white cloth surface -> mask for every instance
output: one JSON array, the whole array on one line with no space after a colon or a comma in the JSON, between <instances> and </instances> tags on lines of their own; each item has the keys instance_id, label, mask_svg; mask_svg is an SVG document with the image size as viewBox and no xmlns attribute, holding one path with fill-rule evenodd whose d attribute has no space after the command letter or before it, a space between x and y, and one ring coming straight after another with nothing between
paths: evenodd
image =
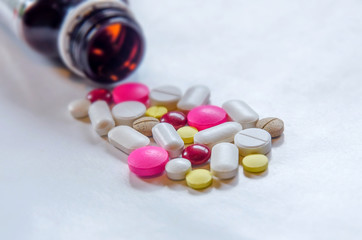
<instances>
[{"instance_id":1,"label":"white cloth surface","mask_svg":"<svg viewBox=\"0 0 362 240\"><path fill-rule=\"evenodd\" d=\"M73 119L67 111L67 105L72 100L83 97L92 86L73 76L62 67L56 66L27 48L4 28L0 27L0 216L0 239L4 240L141 239L337 239L361 239L362 233L362 143L362 110L362 2L358 0L333 1L329 0L260 0L248 1L226 0L209 0L157 1L133 0L131 6L145 33L147 40L147 52L141 68L126 81L138 81L147 84L150 88L166 84L174 84L184 90L195 83L208 85L212 92L212 103L219 105L230 99L243 99L263 117L275 116L285 120L285 135L274 141L268 171L258 176L246 174L240 169L238 177L230 181L214 181L213 186L203 191L196 191L186 187L185 182L172 182L164 175L156 178L140 179L129 172L124 154L96 135L89 124Z\"/></svg>"}]
</instances>

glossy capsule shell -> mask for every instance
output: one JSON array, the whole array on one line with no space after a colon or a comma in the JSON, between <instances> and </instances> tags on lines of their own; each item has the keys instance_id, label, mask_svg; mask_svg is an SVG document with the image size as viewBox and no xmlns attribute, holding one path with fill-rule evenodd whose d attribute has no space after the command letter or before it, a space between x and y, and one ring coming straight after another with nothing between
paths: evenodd
<instances>
[{"instance_id":1,"label":"glossy capsule shell","mask_svg":"<svg viewBox=\"0 0 362 240\"><path fill-rule=\"evenodd\" d=\"M183 141L172 125L167 123L159 123L152 128L152 134L154 139L157 144L163 148L168 152L171 159L180 156L184 148L184 143Z\"/></svg>"},{"instance_id":2,"label":"glossy capsule shell","mask_svg":"<svg viewBox=\"0 0 362 240\"><path fill-rule=\"evenodd\" d=\"M210 96L210 92L209 88L203 85L197 85L190 87L185 93L180 100L177 105L178 109L182 110L183 111L189 111L195 107L207 104L209 101Z\"/></svg>"},{"instance_id":3,"label":"glossy capsule shell","mask_svg":"<svg viewBox=\"0 0 362 240\"><path fill-rule=\"evenodd\" d=\"M227 122L216 126L203 130L199 132L194 135L194 143L202 144L206 145L210 148L211 148L216 144L222 142L232 142L234 141L234 137L236 133L242 130L242 126L238 123L234 122Z\"/></svg>"},{"instance_id":4,"label":"glossy capsule shell","mask_svg":"<svg viewBox=\"0 0 362 240\"><path fill-rule=\"evenodd\" d=\"M150 142L149 138L140 133L136 130L128 126L119 126L114 128L108 132L108 139L111 144L115 147L119 149L127 154L129 154L134 150L148 145Z\"/></svg>"},{"instance_id":5,"label":"glossy capsule shell","mask_svg":"<svg viewBox=\"0 0 362 240\"><path fill-rule=\"evenodd\" d=\"M243 101L239 100L229 100L222 105L222 107L227 113L232 120L241 124L243 128L244 129L251 128L255 128L257 122L259 118L259 115L247 104Z\"/></svg>"},{"instance_id":6,"label":"glossy capsule shell","mask_svg":"<svg viewBox=\"0 0 362 240\"><path fill-rule=\"evenodd\" d=\"M212 149L210 164L211 171L215 177L217 177L220 179L229 179L234 177L237 175L239 166L239 156L238 149L234 144L230 143L217 143Z\"/></svg>"},{"instance_id":7,"label":"glossy capsule shell","mask_svg":"<svg viewBox=\"0 0 362 240\"><path fill-rule=\"evenodd\" d=\"M109 131L110 130L115 126L115 122L114 121L108 105L105 101L101 100L97 101L90 105L88 112L88 113L93 129L101 136L107 135Z\"/></svg>"}]
</instances>

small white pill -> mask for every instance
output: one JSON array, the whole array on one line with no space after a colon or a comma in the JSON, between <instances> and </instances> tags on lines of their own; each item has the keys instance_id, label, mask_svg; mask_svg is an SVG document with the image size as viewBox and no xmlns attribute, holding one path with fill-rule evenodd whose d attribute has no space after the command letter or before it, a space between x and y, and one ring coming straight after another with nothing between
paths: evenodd
<instances>
[{"instance_id":1,"label":"small white pill","mask_svg":"<svg viewBox=\"0 0 362 240\"><path fill-rule=\"evenodd\" d=\"M89 107L91 104L89 100L85 99L78 99L80 100L75 100L71 102L68 106L68 109L71 114L74 118L83 118L88 116L88 113Z\"/></svg>"},{"instance_id":2,"label":"small white pill","mask_svg":"<svg viewBox=\"0 0 362 240\"><path fill-rule=\"evenodd\" d=\"M242 156L246 156L250 154L267 154L271 149L271 135L266 131L262 129L254 128L250 128L241 131L236 134L234 140L235 145L237 146L239 150L239 154Z\"/></svg>"},{"instance_id":3,"label":"small white pill","mask_svg":"<svg viewBox=\"0 0 362 240\"><path fill-rule=\"evenodd\" d=\"M112 129L115 125L113 118L108 105L105 101L101 100L100 100L91 104L89 108L88 114L93 127L96 132L101 136L107 135L110 129Z\"/></svg>"},{"instance_id":4,"label":"small white pill","mask_svg":"<svg viewBox=\"0 0 362 240\"><path fill-rule=\"evenodd\" d=\"M199 132L194 135L194 143L202 144L207 145L210 149L216 144L222 142L232 142L234 141L234 137L236 133L242 130L242 126L239 123L235 122L226 122L210 128L203 130Z\"/></svg>"},{"instance_id":5,"label":"small white pill","mask_svg":"<svg viewBox=\"0 0 362 240\"><path fill-rule=\"evenodd\" d=\"M249 105L244 102L240 100L232 100L225 102L222 106L222 107L227 113L232 120L239 123L243 126L243 129L251 128L255 128L257 122L259 118L259 116Z\"/></svg>"},{"instance_id":6,"label":"small white pill","mask_svg":"<svg viewBox=\"0 0 362 240\"><path fill-rule=\"evenodd\" d=\"M149 95L151 106L163 106L167 108L169 112L170 111L177 109L177 104L178 102L181 98L182 93L180 89L176 86L166 85L167 86L163 86L152 89Z\"/></svg>"},{"instance_id":7,"label":"small white pill","mask_svg":"<svg viewBox=\"0 0 362 240\"><path fill-rule=\"evenodd\" d=\"M218 177L220 179L229 179L234 177L237 175L239 166L239 154L238 149L234 144L230 143L217 143L212 149L211 157L210 160L210 164L211 172L212 172L214 176Z\"/></svg>"},{"instance_id":8,"label":"small white pill","mask_svg":"<svg viewBox=\"0 0 362 240\"><path fill-rule=\"evenodd\" d=\"M186 174L190 172L192 168L191 167L191 162L188 160L184 158L176 158L171 160L167 163L165 168L168 178L172 180L184 180L186 176Z\"/></svg>"},{"instance_id":9,"label":"small white pill","mask_svg":"<svg viewBox=\"0 0 362 240\"><path fill-rule=\"evenodd\" d=\"M134 150L148 145L150 142L149 138L140 133L136 130L128 126L118 126L109 131L108 135L108 139L111 144L115 147L128 154L129 154Z\"/></svg>"},{"instance_id":10,"label":"small white pill","mask_svg":"<svg viewBox=\"0 0 362 240\"><path fill-rule=\"evenodd\" d=\"M126 101L118 104L113 107L112 112L114 118L116 123L116 125L123 125L132 126L133 122L144 115L146 111L146 106L140 102L136 101Z\"/></svg>"},{"instance_id":11,"label":"small white pill","mask_svg":"<svg viewBox=\"0 0 362 240\"><path fill-rule=\"evenodd\" d=\"M209 101L210 95L210 91L208 87L201 85L197 85L189 88L178 103L177 105L178 109L185 111L188 111L198 106L204 105L208 103Z\"/></svg>"},{"instance_id":12,"label":"small white pill","mask_svg":"<svg viewBox=\"0 0 362 240\"><path fill-rule=\"evenodd\" d=\"M168 123L159 123L152 128L152 134L154 139L156 143L166 150L169 154L170 159L174 158L179 157L182 152L184 148L184 143L183 141L172 125Z\"/></svg>"}]
</instances>

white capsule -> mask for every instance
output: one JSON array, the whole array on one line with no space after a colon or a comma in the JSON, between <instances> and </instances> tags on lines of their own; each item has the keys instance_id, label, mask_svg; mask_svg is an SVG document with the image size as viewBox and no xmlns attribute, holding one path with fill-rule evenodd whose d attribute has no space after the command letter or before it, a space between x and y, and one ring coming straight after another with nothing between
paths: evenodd
<instances>
[{"instance_id":1,"label":"white capsule","mask_svg":"<svg viewBox=\"0 0 362 240\"><path fill-rule=\"evenodd\" d=\"M88 111L89 107L91 104L89 100L85 99L78 99L80 100L75 100L71 102L68 106L68 110L74 118L83 118L88 116Z\"/></svg>"},{"instance_id":2,"label":"white capsule","mask_svg":"<svg viewBox=\"0 0 362 240\"><path fill-rule=\"evenodd\" d=\"M176 158L171 160L166 164L165 168L168 178L172 180L184 180L187 173L191 171L191 163L188 159L182 158Z\"/></svg>"},{"instance_id":3,"label":"white capsule","mask_svg":"<svg viewBox=\"0 0 362 240\"><path fill-rule=\"evenodd\" d=\"M222 106L222 107L227 113L232 120L239 123L243 126L243 129L251 128L255 128L257 122L259 118L259 116L249 105L244 102L240 100L232 100L225 102Z\"/></svg>"},{"instance_id":4,"label":"white capsule","mask_svg":"<svg viewBox=\"0 0 362 240\"><path fill-rule=\"evenodd\" d=\"M114 106L112 110L112 114L115 120L117 126L118 125L123 125L132 126L133 122L144 115L146 111L146 109L145 105L137 101L126 101L118 104Z\"/></svg>"},{"instance_id":5,"label":"white capsule","mask_svg":"<svg viewBox=\"0 0 362 240\"><path fill-rule=\"evenodd\" d=\"M235 122L227 122L216 126L203 130L199 132L194 135L194 143L202 144L206 145L210 148L211 148L216 144L222 142L232 142L234 141L234 137L236 133L242 130L242 126L239 123Z\"/></svg>"},{"instance_id":6,"label":"white capsule","mask_svg":"<svg viewBox=\"0 0 362 240\"><path fill-rule=\"evenodd\" d=\"M159 123L152 128L152 134L154 139L156 143L166 150L169 154L170 159L174 158L179 157L182 152L184 148L184 143L183 141L172 125L168 123Z\"/></svg>"},{"instance_id":7,"label":"white capsule","mask_svg":"<svg viewBox=\"0 0 362 240\"><path fill-rule=\"evenodd\" d=\"M236 134L234 140L235 145L237 146L239 150L239 154L242 156L246 156L250 154L267 154L271 149L271 135L266 131L262 129L256 128L251 128L240 131Z\"/></svg>"},{"instance_id":8,"label":"white capsule","mask_svg":"<svg viewBox=\"0 0 362 240\"><path fill-rule=\"evenodd\" d=\"M212 149L212 151L210 161L210 167L212 172L214 176L218 177L220 179L229 179L234 177L237 175L239 166L239 154L238 149L234 144L230 143L217 143Z\"/></svg>"},{"instance_id":9,"label":"white capsule","mask_svg":"<svg viewBox=\"0 0 362 240\"><path fill-rule=\"evenodd\" d=\"M167 86L162 86L151 90L150 94L149 94L151 106L162 106L166 107L169 111L175 110L177 108L177 104L178 102L181 98L182 93L180 89L176 86L166 85Z\"/></svg>"},{"instance_id":10,"label":"white capsule","mask_svg":"<svg viewBox=\"0 0 362 240\"><path fill-rule=\"evenodd\" d=\"M94 130L101 136L107 135L110 129L112 129L115 125L113 118L108 105L105 101L101 100L100 100L91 104L89 108L88 114Z\"/></svg>"},{"instance_id":11,"label":"white capsule","mask_svg":"<svg viewBox=\"0 0 362 240\"><path fill-rule=\"evenodd\" d=\"M188 111L198 106L204 105L208 103L209 101L210 95L210 91L208 87L201 85L197 85L189 88L178 103L177 105L178 109L182 110L183 111Z\"/></svg>"},{"instance_id":12,"label":"white capsule","mask_svg":"<svg viewBox=\"0 0 362 240\"><path fill-rule=\"evenodd\" d=\"M148 145L150 142L149 138L140 133L136 130L128 126L119 126L114 128L108 132L108 139L111 144L115 147L119 149L128 154L129 154L134 150Z\"/></svg>"}]
</instances>

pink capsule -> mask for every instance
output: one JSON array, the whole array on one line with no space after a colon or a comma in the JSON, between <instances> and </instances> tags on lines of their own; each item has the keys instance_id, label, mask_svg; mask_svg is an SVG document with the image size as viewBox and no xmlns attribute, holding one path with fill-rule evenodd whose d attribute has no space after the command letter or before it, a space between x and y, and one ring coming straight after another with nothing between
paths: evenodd
<instances>
[{"instance_id":1,"label":"pink capsule","mask_svg":"<svg viewBox=\"0 0 362 240\"><path fill-rule=\"evenodd\" d=\"M188 120L188 124L196 128L200 131L214 126L218 125L227 121L227 114L224 109L221 108L217 106L209 105L205 105L194 108L188 114L187 118Z\"/></svg>"}]
</instances>

